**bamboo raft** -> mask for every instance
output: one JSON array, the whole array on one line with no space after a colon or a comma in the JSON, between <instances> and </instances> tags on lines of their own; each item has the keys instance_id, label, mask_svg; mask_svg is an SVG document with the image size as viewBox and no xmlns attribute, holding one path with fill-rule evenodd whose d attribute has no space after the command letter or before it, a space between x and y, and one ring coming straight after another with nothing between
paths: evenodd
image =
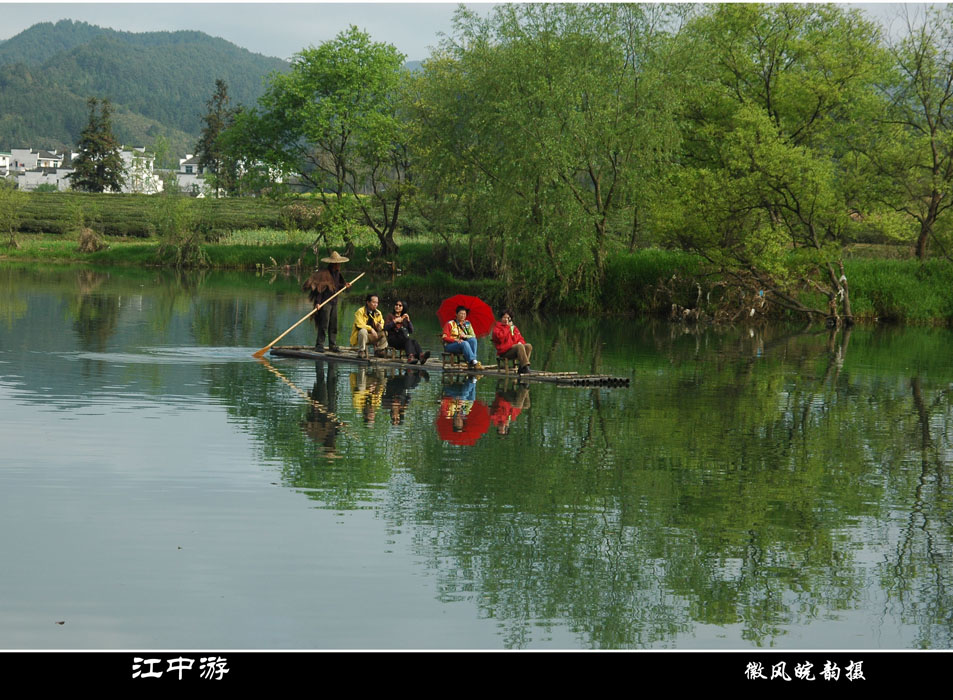
<instances>
[{"instance_id":1,"label":"bamboo raft","mask_svg":"<svg viewBox=\"0 0 953 700\"><path fill-rule=\"evenodd\" d=\"M629 387L630 378L605 375L582 375L575 372L551 372L534 370L529 374L518 375L516 370L494 366L487 366L480 370L472 370L463 363L449 362L442 362L436 357L425 365L411 365L397 357L380 358L371 356L366 359L358 358L356 349L343 347L336 353L315 351L312 346L275 346L270 349L270 355L281 357L342 362L386 368L403 369L424 369L428 371L440 371L451 374L477 374L502 378L517 378L521 381L550 383L567 386Z\"/></svg>"}]
</instances>

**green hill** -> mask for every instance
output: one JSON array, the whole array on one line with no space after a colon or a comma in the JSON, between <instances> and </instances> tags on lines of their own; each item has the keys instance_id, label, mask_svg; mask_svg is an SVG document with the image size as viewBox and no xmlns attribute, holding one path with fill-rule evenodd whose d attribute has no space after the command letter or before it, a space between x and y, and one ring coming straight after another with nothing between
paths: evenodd
<instances>
[{"instance_id":1,"label":"green hill","mask_svg":"<svg viewBox=\"0 0 953 700\"><path fill-rule=\"evenodd\" d=\"M116 136L126 144L151 145L160 134L178 155L193 150L201 129L201 116L218 77L227 81L232 103L252 105L262 93L264 79L270 72L287 70L287 62L247 51L224 40L194 31L132 33L106 29L82 22L64 21L37 24L0 44L0 151L16 147L59 148L74 145L87 119L86 100L92 96L109 99L114 103Z\"/></svg>"}]
</instances>

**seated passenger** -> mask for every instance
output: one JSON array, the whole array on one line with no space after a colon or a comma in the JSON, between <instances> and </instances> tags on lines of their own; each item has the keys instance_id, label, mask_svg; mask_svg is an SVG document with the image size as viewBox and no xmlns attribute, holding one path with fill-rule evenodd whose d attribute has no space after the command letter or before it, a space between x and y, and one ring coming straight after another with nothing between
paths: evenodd
<instances>
[{"instance_id":1,"label":"seated passenger","mask_svg":"<svg viewBox=\"0 0 953 700\"><path fill-rule=\"evenodd\" d=\"M396 300L394 307L394 311L385 318L384 329L387 335L389 346L406 351L409 364L425 364L430 355L430 351L421 353L421 348L416 339L410 337L414 329L407 311L407 305L401 300Z\"/></svg>"},{"instance_id":2,"label":"seated passenger","mask_svg":"<svg viewBox=\"0 0 953 700\"><path fill-rule=\"evenodd\" d=\"M512 312L508 309L502 311L500 320L494 327L492 334L492 341L496 348L497 356L509 359L517 359L519 367L518 374L525 374L530 372L530 359L532 351L532 346L526 342L519 330L514 324Z\"/></svg>"},{"instance_id":3,"label":"seated passenger","mask_svg":"<svg viewBox=\"0 0 953 700\"><path fill-rule=\"evenodd\" d=\"M384 357L387 346L387 337L384 331L384 322L382 314L378 309L379 297L375 294L368 294L365 300L365 304L355 312L353 325L350 337L350 344L358 347L358 357L367 359L367 346L369 342L376 347L375 353L376 357Z\"/></svg>"},{"instance_id":4,"label":"seated passenger","mask_svg":"<svg viewBox=\"0 0 953 700\"><path fill-rule=\"evenodd\" d=\"M447 352L462 354L471 369L483 369L482 364L476 360L477 346L477 340L471 324L466 319L469 310L461 305L456 308L456 317L445 324L442 337Z\"/></svg>"}]
</instances>

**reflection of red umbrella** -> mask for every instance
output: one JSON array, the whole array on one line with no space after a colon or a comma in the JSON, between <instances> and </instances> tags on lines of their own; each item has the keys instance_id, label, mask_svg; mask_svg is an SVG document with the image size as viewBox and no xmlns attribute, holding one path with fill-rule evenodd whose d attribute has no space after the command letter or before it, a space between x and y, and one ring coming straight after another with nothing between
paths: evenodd
<instances>
[{"instance_id":1,"label":"reflection of red umbrella","mask_svg":"<svg viewBox=\"0 0 953 700\"><path fill-rule=\"evenodd\" d=\"M487 335L491 330L496 322L492 309L482 300L474 296L458 294L443 301L437 311L437 315L441 325L445 324L456 316L456 310L458 306L463 306L469 309L467 316L477 336Z\"/></svg>"},{"instance_id":2,"label":"reflection of red umbrella","mask_svg":"<svg viewBox=\"0 0 953 700\"><path fill-rule=\"evenodd\" d=\"M445 398L435 423L440 439L455 445L473 446L488 430L490 423L489 409L485 403L479 400L474 401L469 413L463 418L462 430L455 430L453 418L454 407L459 407L459 400Z\"/></svg>"}]
</instances>

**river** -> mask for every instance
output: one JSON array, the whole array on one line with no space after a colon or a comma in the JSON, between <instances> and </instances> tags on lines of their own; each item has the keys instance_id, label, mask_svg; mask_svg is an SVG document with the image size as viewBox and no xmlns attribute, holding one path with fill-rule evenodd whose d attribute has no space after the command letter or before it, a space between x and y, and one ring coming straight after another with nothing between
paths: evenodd
<instances>
[{"instance_id":1,"label":"river","mask_svg":"<svg viewBox=\"0 0 953 700\"><path fill-rule=\"evenodd\" d=\"M220 648L225 649L542 649L951 648L953 495L950 489L953 431L951 332L945 329L858 327L848 333L786 325L701 331L619 318L515 318L534 350L534 367L605 373L632 378L629 388L571 388L479 378L450 381L439 370L400 372L288 359L259 363L251 355L308 311L295 279L234 273L179 274L149 270L0 266L0 548L0 647L42 649ZM439 327L432 308L410 308L422 346L436 350ZM342 303L343 339L368 282ZM286 339L291 344L313 344L312 328L303 326ZM479 357L488 362L492 350L484 338Z\"/></svg>"}]
</instances>

